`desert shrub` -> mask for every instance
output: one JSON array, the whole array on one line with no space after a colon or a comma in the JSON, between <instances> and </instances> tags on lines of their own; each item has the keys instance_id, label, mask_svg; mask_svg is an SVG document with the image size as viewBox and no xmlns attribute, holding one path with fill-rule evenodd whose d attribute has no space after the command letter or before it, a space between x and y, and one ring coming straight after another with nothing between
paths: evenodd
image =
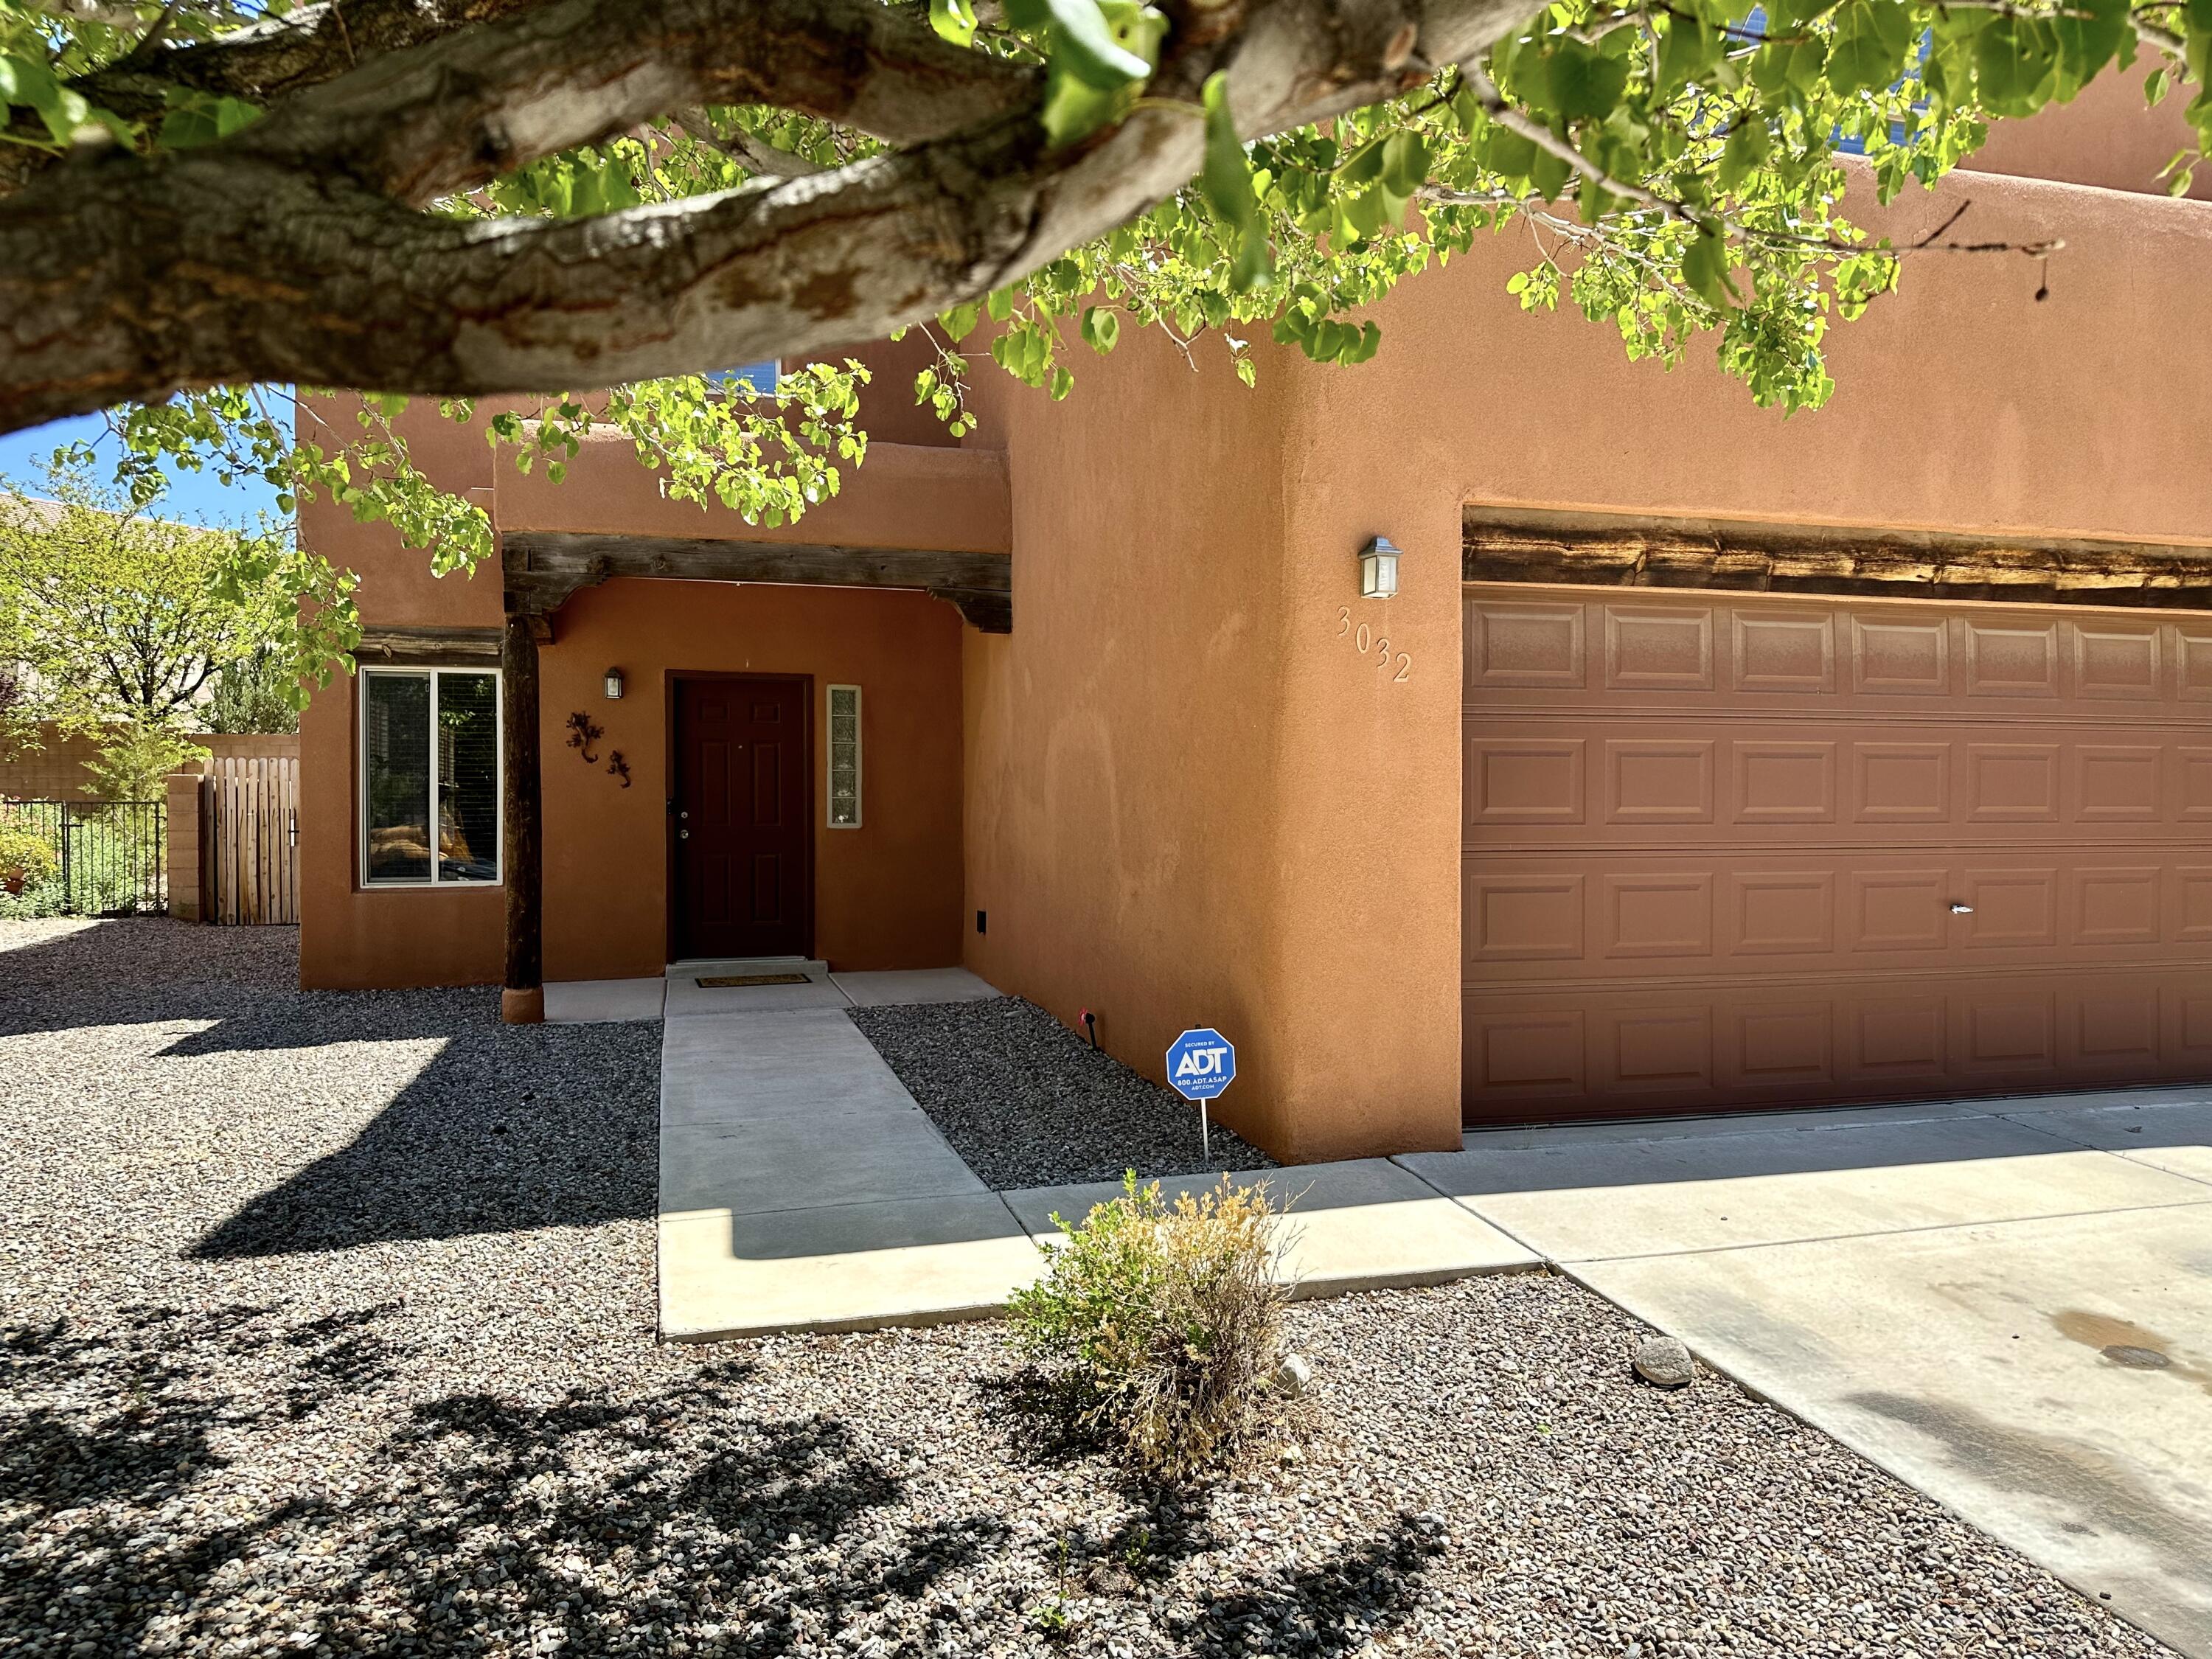
<instances>
[{"instance_id":1,"label":"desert shrub","mask_svg":"<svg viewBox=\"0 0 2212 1659\"><path fill-rule=\"evenodd\" d=\"M1132 1172L1121 1196L1096 1206L1078 1226L1054 1218L1064 1236L1042 1279L1011 1299L1010 1316L1017 1340L1033 1357L1058 1370L1082 1426L1105 1436L1143 1474L1181 1480L1224 1457L1261 1421L1280 1353L1283 1310L1289 1292L1275 1274L1283 1243L1265 1185L1236 1186L1224 1178L1212 1192L1164 1204L1157 1182L1140 1188Z\"/></svg>"},{"instance_id":2,"label":"desert shrub","mask_svg":"<svg viewBox=\"0 0 2212 1659\"><path fill-rule=\"evenodd\" d=\"M27 890L40 886L53 879L58 867L54 848L26 813L17 811L4 802L0 802L0 890L11 897L21 897Z\"/></svg>"}]
</instances>

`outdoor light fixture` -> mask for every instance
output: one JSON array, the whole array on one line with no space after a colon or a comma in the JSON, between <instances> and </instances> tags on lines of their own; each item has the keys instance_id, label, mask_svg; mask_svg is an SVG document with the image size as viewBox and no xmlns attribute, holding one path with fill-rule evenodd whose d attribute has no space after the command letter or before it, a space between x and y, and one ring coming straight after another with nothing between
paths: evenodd
<instances>
[{"instance_id":1,"label":"outdoor light fixture","mask_svg":"<svg viewBox=\"0 0 2212 1659\"><path fill-rule=\"evenodd\" d=\"M605 697L609 700L620 700L623 695L624 681L623 672L617 667L611 667L605 672L604 684Z\"/></svg>"},{"instance_id":2,"label":"outdoor light fixture","mask_svg":"<svg viewBox=\"0 0 2212 1659\"><path fill-rule=\"evenodd\" d=\"M1370 540L1359 554L1362 598L1386 599L1394 596L1398 590L1397 568L1401 551L1385 537L1377 536Z\"/></svg>"}]
</instances>

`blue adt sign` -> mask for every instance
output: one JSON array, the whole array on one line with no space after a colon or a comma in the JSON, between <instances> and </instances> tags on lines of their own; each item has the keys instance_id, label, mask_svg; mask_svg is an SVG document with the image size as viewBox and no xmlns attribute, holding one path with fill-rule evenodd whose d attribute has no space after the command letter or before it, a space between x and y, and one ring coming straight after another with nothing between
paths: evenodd
<instances>
[{"instance_id":1,"label":"blue adt sign","mask_svg":"<svg viewBox=\"0 0 2212 1659\"><path fill-rule=\"evenodd\" d=\"M1234 1079L1236 1065L1234 1047L1215 1030L1205 1028L1184 1031L1166 1050L1166 1068L1170 1084L1188 1099L1196 1102L1208 1101L1222 1094Z\"/></svg>"}]
</instances>

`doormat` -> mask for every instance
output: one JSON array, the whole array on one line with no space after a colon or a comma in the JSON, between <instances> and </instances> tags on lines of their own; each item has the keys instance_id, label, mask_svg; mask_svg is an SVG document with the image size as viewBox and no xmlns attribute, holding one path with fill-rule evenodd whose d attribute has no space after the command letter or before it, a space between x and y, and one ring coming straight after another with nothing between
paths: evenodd
<instances>
[{"instance_id":1,"label":"doormat","mask_svg":"<svg viewBox=\"0 0 2212 1659\"><path fill-rule=\"evenodd\" d=\"M772 973L767 974L740 975L703 976L695 981L702 988L726 988L806 984L812 982L807 975L801 973Z\"/></svg>"}]
</instances>

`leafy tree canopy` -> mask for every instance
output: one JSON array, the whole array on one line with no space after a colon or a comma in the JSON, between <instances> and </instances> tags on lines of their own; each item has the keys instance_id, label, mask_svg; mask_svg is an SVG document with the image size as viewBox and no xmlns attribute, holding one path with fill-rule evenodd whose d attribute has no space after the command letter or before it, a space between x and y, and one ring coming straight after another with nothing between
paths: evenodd
<instances>
[{"instance_id":1,"label":"leafy tree canopy","mask_svg":"<svg viewBox=\"0 0 2212 1659\"><path fill-rule=\"evenodd\" d=\"M1128 328L1158 328L1250 381L1256 330L1324 362L1357 364L1377 349L1379 325L1358 313L1401 281L1509 226L1534 230L1534 255L1510 285L1530 308L1568 303L1617 328L1630 356L1673 364L1702 336L1761 405L1808 410L1830 396L1824 337L1896 283L1906 256L1972 245L1952 226L1906 249L1870 234L1845 212L1856 152L1873 200L1932 182L1982 143L1990 118L2025 116L2148 58L2150 98L2181 97L2198 142L2168 169L2181 191L2212 131L2212 0L1559 0L1532 17L1522 0L0 0L0 430L104 407L127 442L123 483L144 500L162 462L261 475L292 501L325 495L459 566L489 550L483 513L420 474L392 418L410 394L466 416L478 396L523 394L485 424L517 465L558 471L594 421L623 431L678 498L721 501L757 523L793 520L864 459L857 362L810 361L838 343L920 326L938 348L915 395L963 431L969 340L986 338L995 367L1057 398ZM256 384L362 389L366 400L304 400L295 431ZM805 366L764 393L702 371L768 358Z\"/></svg>"},{"instance_id":2,"label":"leafy tree canopy","mask_svg":"<svg viewBox=\"0 0 2212 1659\"><path fill-rule=\"evenodd\" d=\"M52 469L36 487L0 483L0 665L8 669L18 715L86 729L118 722L149 732L198 723L198 703L213 679L258 657L291 702L305 701L300 682L354 643L347 601L353 578L269 533L205 529L151 517L158 495L141 505L80 465Z\"/></svg>"}]
</instances>

